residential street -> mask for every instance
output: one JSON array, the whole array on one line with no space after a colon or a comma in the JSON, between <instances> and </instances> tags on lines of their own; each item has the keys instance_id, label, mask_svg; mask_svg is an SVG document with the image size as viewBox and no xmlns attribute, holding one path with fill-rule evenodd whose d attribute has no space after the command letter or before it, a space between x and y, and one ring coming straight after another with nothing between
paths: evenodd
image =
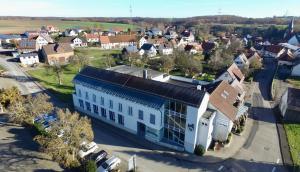
<instances>
[{"instance_id":1,"label":"residential street","mask_svg":"<svg viewBox=\"0 0 300 172\"><path fill-rule=\"evenodd\" d=\"M7 77L13 79L15 79L19 84L19 86L21 93L25 95L40 92L42 91L41 87L39 87L36 83L29 79L27 75L21 70L17 63L8 61L6 60L10 59L10 57L6 57L2 55L1 54L0 61L1 65L8 70L8 74L9 73Z\"/></svg>"},{"instance_id":2,"label":"residential street","mask_svg":"<svg viewBox=\"0 0 300 172\"><path fill-rule=\"evenodd\" d=\"M279 144L278 136L276 128L276 121L273 112L270 108L269 96L270 82L275 69L274 64L267 64L264 70L260 72L256 79L253 97L253 115L250 115L255 121L248 139L241 150L237 152L235 156L227 160L219 159L217 163L194 163L168 154L168 150L152 144L126 132L98 121L93 123L93 127L95 136L95 140L99 145L99 147L126 160L131 156L135 154L137 155L137 160L138 170L143 172L164 171L168 172L207 171L239 171L260 171L273 172L286 171L282 165L282 161ZM7 62L5 58L0 58L0 63L8 69L11 77L16 79L22 88L21 90L23 94L41 92L42 90L36 83L28 79L26 75L15 63ZM59 102L55 101L54 104L60 104ZM233 142L230 146L234 146Z\"/></svg>"}]
</instances>

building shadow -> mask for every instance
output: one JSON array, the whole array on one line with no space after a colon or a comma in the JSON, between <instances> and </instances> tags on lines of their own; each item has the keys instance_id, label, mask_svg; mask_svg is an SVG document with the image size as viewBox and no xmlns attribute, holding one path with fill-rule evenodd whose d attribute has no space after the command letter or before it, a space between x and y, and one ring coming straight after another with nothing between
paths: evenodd
<instances>
[{"instance_id":1,"label":"building shadow","mask_svg":"<svg viewBox=\"0 0 300 172\"><path fill-rule=\"evenodd\" d=\"M32 77L22 76L9 75L0 76L3 78L12 79L13 79L17 81L22 83L27 82L37 81L37 79Z\"/></svg>"},{"instance_id":2,"label":"building shadow","mask_svg":"<svg viewBox=\"0 0 300 172\"><path fill-rule=\"evenodd\" d=\"M137 157L137 166L139 166L138 161L139 163L139 158L141 158L151 160L156 162L165 164L171 166L183 168L191 170L196 170L200 168L201 168L202 171L219 171L219 166L223 166L222 170L220 171L242 171L240 172L247 171L272 171L275 167L276 172L283 171L281 172L295 171L290 167L286 167L280 164L271 163L252 160L246 161L248 160L243 160L231 158L226 160L219 159L219 163L211 163L203 161L204 162L198 162L194 160L185 160L178 157L166 154L163 154L151 151L143 151L137 150L139 151L123 151L120 153L124 153L130 155L136 155ZM212 158L207 156L202 158Z\"/></svg>"},{"instance_id":3,"label":"building shadow","mask_svg":"<svg viewBox=\"0 0 300 172\"><path fill-rule=\"evenodd\" d=\"M8 124L4 124L6 120L1 120L2 122L1 127L5 128L5 127L9 128L5 131L13 136L5 136L1 138L0 145L0 161L2 165L4 165L5 169L9 171L11 170L14 171L19 168L23 168L23 166L28 166L42 163L39 161L52 161L49 157L44 154L39 152L39 146L35 141L34 143L33 138L36 134L32 128L26 128L18 126Z\"/></svg>"}]
</instances>

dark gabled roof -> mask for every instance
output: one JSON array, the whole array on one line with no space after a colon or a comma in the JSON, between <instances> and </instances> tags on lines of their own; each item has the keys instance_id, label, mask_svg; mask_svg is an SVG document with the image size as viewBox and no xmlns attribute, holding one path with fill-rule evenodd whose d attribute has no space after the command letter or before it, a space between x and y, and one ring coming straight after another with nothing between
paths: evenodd
<instances>
[{"instance_id":1,"label":"dark gabled roof","mask_svg":"<svg viewBox=\"0 0 300 172\"><path fill-rule=\"evenodd\" d=\"M142 45L141 49L145 50L149 50L155 45L146 43Z\"/></svg>"},{"instance_id":2,"label":"dark gabled roof","mask_svg":"<svg viewBox=\"0 0 300 172\"><path fill-rule=\"evenodd\" d=\"M19 57L27 57L34 56L38 56L38 54L36 53L23 53L25 54L20 54Z\"/></svg>"},{"instance_id":3,"label":"dark gabled roof","mask_svg":"<svg viewBox=\"0 0 300 172\"><path fill-rule=\"evenodd\" d=\"M116 72L92 67L89 66L85 68L76 76L74 80L77 80L83 77L91 79L95 81L95 86L97 86L96 82L99 82L109 84L120 87L124 92L129 91L144 94L149 96L160 97L158 98L173 100L184 103L191 106L199 107L206 92L200 90L192 89L171 84L152 80L142 78Z\"/></svg>"}]
</instances>

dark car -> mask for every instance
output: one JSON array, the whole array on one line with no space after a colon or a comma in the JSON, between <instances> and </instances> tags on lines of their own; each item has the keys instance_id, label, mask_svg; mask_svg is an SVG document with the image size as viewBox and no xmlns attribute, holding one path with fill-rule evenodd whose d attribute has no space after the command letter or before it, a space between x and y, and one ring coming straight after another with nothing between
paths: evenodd
<instances>
[{"instance_id":1,"label":"dark car","mask_svg":"<svg viewBox=\"0 0 300 172\"><path fill-rule=\"evenodd\" d=\"M108 154L106 151L102 150L92 155L91 158L93 160L96 162L97 166L98 167L103 163L105 162L107 158L106 158Z\"/></svg>"}]
</instances>

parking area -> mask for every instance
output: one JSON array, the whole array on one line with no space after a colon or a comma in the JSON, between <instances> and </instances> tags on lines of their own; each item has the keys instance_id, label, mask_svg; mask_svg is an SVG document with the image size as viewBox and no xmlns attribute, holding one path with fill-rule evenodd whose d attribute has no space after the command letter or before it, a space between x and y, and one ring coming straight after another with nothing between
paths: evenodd
<instances>
[{"instance_id":1,"label":"parking area","mask_svg":"<svg viewBox=\"0 0 300 172\"><path fill-rule=\"evenodd\" d=\"M29 129L8 123L7 124L7 120L5 116L0 114L0 171L63 171L58 164L58 163L51 161L49 157L45 154L38 151L38 144L32 140L34 133Z\"/></svg>"}]
</instances>

